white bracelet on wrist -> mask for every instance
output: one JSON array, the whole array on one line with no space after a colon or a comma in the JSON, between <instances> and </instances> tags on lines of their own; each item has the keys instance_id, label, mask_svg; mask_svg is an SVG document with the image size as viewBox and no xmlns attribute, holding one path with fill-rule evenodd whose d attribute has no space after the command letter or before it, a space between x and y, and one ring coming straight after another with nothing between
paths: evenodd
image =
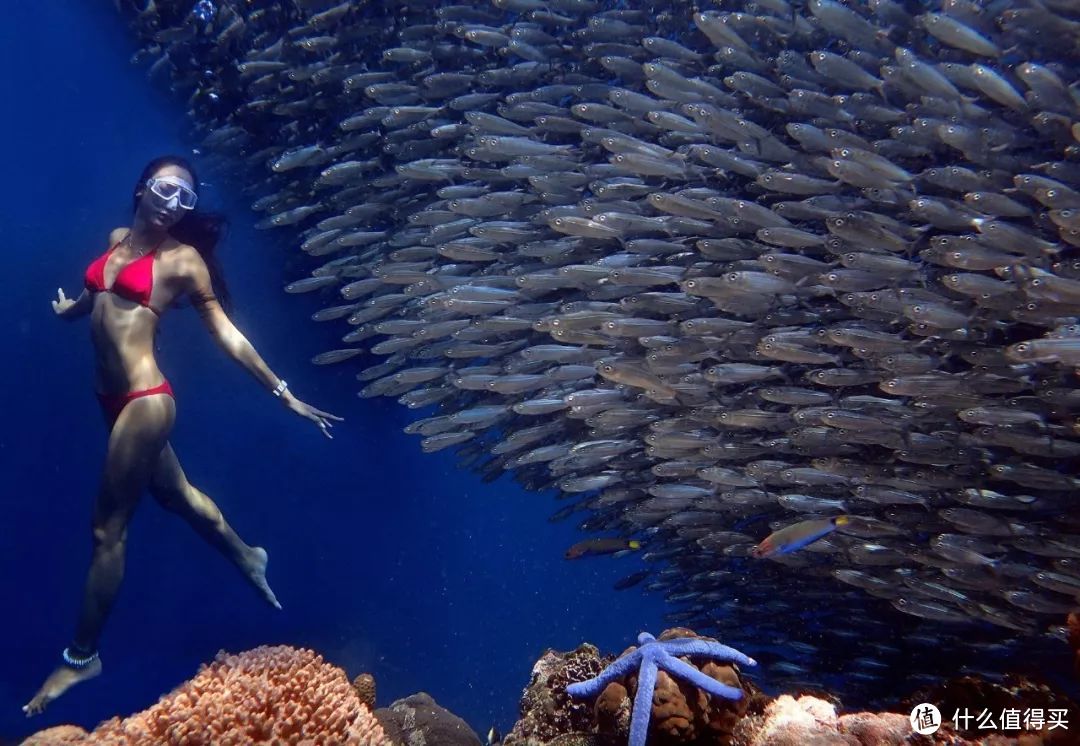
<instances>
[{"instance_id":1,"label":"white bracelet on wrist","mask_svg":"<svg viewBox=\"0 0 1080 746\"><path fill-rule=\"evenodd\" d=\"M288 387L287 383L284 379L280 379L279 383L273 391L274 397L280 397Z\"/></svg>"}]
</instances>

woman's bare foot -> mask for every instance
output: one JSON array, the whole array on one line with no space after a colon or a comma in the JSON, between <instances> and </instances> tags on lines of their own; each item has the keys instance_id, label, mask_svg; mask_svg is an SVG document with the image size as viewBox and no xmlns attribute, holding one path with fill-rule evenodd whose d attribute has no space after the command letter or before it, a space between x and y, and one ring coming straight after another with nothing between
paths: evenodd
<instances>
[{"instance_id":1,"label":"woman's bare foot","mask_svg":"<svg viewBox=\"0 0 1080 746\"><path fill-rule=\"evenodd\" d=\"M268 561L268 555L265 549L253 546L249 560L245 564L244 570L249 580L256 588L266 601L278 609L282 608L266 579L266 569Z\"/></svg>"},{"instance_id":2,"label":"woman's bare foot","mask_svg":"<svg viewBox=\"0 0 1080 746\"><path fill-rule=\"evenodd\" d=\"M43 711L49 703L63 694L73 685L97 676L102 672L102 665L100 659L94 659L86 668L76 669L66 665L61 665L52 672L32 700L22 708L27 717L39 714Z\"/></svg>"}]
</instances>

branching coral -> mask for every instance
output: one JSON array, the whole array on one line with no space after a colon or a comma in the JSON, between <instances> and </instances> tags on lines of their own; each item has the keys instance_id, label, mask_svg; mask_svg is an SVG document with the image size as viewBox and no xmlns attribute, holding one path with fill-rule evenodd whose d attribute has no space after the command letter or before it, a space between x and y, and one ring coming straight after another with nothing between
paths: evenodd
<instances>
[{"instance_id":1,"label":"branching coral","mask_svg":"<svg viewBox=\"0 0 1080 746\"><path fill-rule=\"evenodd\" d=\"M115 718L103 723L81 743L92 744L155 746L174 743L180 746L236 746L261 743L339 746L392 746L376 719L361 701L342 670L328 663L313 651L285 646L261 647L235 655L219 653L214 662L201 668L197 675L144 711L123 719Z\"/></svg>"}]
</instances>

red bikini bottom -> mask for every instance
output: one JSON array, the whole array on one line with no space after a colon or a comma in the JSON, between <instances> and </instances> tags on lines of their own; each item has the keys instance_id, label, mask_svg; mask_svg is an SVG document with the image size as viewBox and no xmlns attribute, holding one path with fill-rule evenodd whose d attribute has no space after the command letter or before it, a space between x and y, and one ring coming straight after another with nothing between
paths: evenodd
<instances>
[{"instance_id":1,"label":"red bikini bottom","mask_svg":"<svg viewBox=\"0 0 1080 746\"><path fill-rule=\"evenodd\" d=\"M110 426L115 423L125 406L131 401L138 398L163 393L175 398L169 381L165 380L159 385L148 389L118 394L107 394L97 393L98 399L103 409L109 418Z\"/></svg>"}]
</instances>

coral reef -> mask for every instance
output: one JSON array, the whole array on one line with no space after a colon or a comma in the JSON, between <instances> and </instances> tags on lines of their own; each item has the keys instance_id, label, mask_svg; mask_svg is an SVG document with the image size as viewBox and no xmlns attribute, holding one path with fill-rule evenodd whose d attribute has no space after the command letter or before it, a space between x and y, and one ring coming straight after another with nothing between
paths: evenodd
<instances>
[{"instance_id":1,"label":"coral reef","mask_svg":"<svg viewBox=\"0 0 1080 746\"><path fill-rule=\"evenodd\" d=\"M1054 688L1014 675L997 684L966 676L920 690L897 703L896 712L841 712L841 705L826 693L800 691L771 698L742 678L737 667L710 657L738 658L737 652L685 628L672 628L654 639L647 635L616 659L585 643L567 654L548 649L536 663L521 702L521 716L501 746L627 746L631 741L632 702L638 694L641 662L658 659L657 650L676 657L697 673L682 679L657 670L648 713L647 737L638 743L660 746L1080 746L1080 707ZM193 678L139 714L106 721L91 733L70 724L42 730L22 742L23 746L115 746L287 744L313 746L481 746L482 741L466 723L422 691L372 712L364 702L374 702L375 680L368 674L359 675L351 685L343 671L309 650L282 646L262 647L235 655L220 653ZM938 706L943 722L935 734L921 735L913 732L909 715L914 705L925 702ZM996 715L1005 711L1043 713L1009 726ZM740 694L737 700L706 693L717 684ZM976 717L984 710L994 714L995 725L980 727ZM567 690L594 697L593 702L576 701ZM698 688L701 676L714 683ZM971 714L969 719L956 717L957 711Z\"/></svg>"},{"instance_id":2,"label":"coral reef","mask_svg":"<svg viewBox=\"0 0 1080 746\"><path fill-rule=\"evenodd\" d=\"M110 719L79 739L73 731L59 731L55 728L31 736L24 744L42 745L59 743L152 746L181 743L187 746L228 746L248 744L293 744L337 746L392 746L375 717L359 699L342 670L326 662L313 651L285 646L265 646L233 655L220 652L212 664L204 665L193 679L186 682L146 710L126 718ZM53 740L53 735L66 737L67 741Z\"/></svg>"},{"instance_id":3,"label":"coral reef","mask_svg":"<svg viewBox=\"0 0 1080 746\"><path fill-rule=\"evenodd\" d=\"M421 692L396 701L387 708L376 710L375 715L389 734L394 743L406 746L481 746L481 740L465 721L437 704L429 694Z\"/></svg>"},{"instance_id":4,"label":"coral reef","mask_svg":"<svg viewBox=\"0 0 1080 746\"><path fill-rule=\"evenodd\" d=\"M533 746L539 744L563 744L565 739L573 735L576 740L566 740L566 744L627 744L631 731L632 703L638 692L638 668L648 652L668 650L668 656L681 649L685 650L682 663L713 683L708 685L728 693L719 697L709 696L694 684L671 676L663 670L656 672L655 685L651 690L652 707L643 718L650 745L707 743L723 745L748 706L748 698L741 695L755 692L741 681L735 668L708 658L717 653L728 659L734 651L709 638L700 637L689 629L675 628L664 631L655 641L647 635L642 646L629 648L614 663L602 660L594 647L586 644L564 657L549 650L534 667L532 680L522 699L522 717L505 739L506 746ZM587 694L599 694L591 711L563 694L567 690ZM739 691L739 700L732 701L723 697ZM594 683L581 688L582 679L589 679ZM622 680L611 681L611 672Z\"/></svg>"},{"instance_id":5,"label":"coral reef","mask_svg":"<svg viewBox=\"0 0 1080 746\"><path fill-rule=\"evenodd\" d=\"M637 647L629 649L594 678L569 685L566 693L575 698L600 697L597 706L598 721L605 724L617 724L624 709L623 703L628 697L627 687L634 689L629 730L629 746L645 746L654 715L654 742L688 743L696 740L702 723L706 730L723 731L715 726L710 710L718 710L729 717L730 707L712 707L705 693L724 700L742 700L743 694L736 671L729 666L718 665L716 661L740 663L749 666L757 665L755 661L736 650L683 628L664 631L658 640L648 633L640 633ZM715 718L719 723L730 722L730 717ZM700 659L691 665L690 659ZM625 687L620 680L627 680Z\"/></svg>"},{"instance_id":6,"label":"coral reef","mask_svg":"<svg viewBox=\"0 0 1080 746\"><path fill-rule=\"evenodd\" d=\"M1080 715L1076 705L1055 690L1019 677L1008 677L1002 685L967 677L922 690L898 704L893 712L841 712L840 703L826 694L800 692L771 698L739 678L736 668L690 658L704 674L741 690L747 695L734 702L705 695L701 690L659 672L654 696L647 745L690 744L701 746L928 746L1063 746L1080 743L1077 731ZM595 702L591 722L584 722L579 703L558 696L559 687L566 687L567 670L611 669L592 646L586 644L564 656L549 650L538 663L521 703L521 718L504 740L505 746L626 746L630 731L631 701L637 690L633 674L606 686ZM998 719L997 728L977 728L973 717L970 729L960 731L953 721L956 710L977 715L984 709L1000 714L1004 708L1021 712L1043 710L1047 715L1045 724L1006 726ZM936 733L924 736L913 732L909 717L913 705L922 702L937 704L944 722ZM1049 709L1063 709L1068 728L1050 728ZM693 631L673 628L662 633L660 640L694 637Z\"/></svg>"}]
</instances>

